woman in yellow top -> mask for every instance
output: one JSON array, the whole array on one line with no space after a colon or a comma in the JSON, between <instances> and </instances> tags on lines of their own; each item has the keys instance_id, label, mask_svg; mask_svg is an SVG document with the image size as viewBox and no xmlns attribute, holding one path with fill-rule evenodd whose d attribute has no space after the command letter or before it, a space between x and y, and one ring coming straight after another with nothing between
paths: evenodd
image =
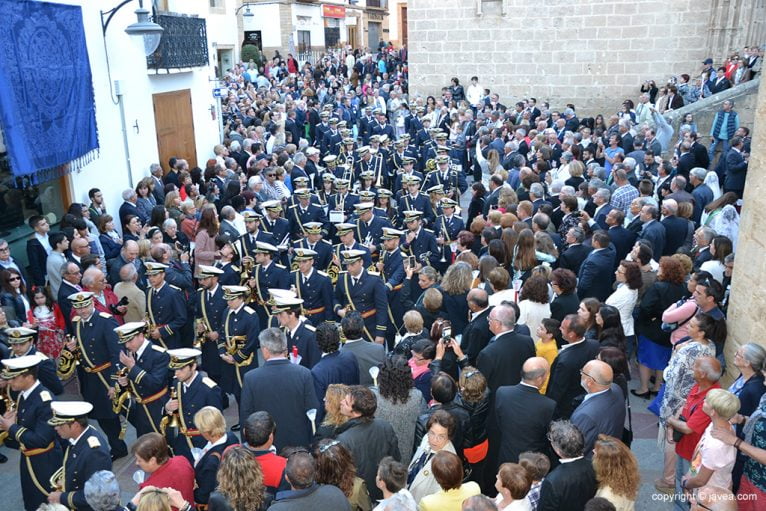
<instances>
[{"instance_id":1,"label":"woman in yellow top","mask_svg":"<svg viewBox=\"0 0 766 511\"><path fill-rule=\"evenodd\" d=\"M551 366L558 353L558 348L555 337L556 333L559 331L560 323L557 319L547 318L542 320L537 329L536 333L539 339L535 344L536 356L545 358ZM545 395L550 374L549 374L540 390L541 394Z\"/></svg>"}]
</instances>

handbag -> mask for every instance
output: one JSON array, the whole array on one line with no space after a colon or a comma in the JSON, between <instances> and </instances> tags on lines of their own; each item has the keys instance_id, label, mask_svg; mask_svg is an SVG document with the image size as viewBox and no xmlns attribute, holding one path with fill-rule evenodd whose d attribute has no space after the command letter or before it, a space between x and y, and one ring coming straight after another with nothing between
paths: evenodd
<instances>
[{"instance_id":1,"label":"handbag","mask_svg":"<svg viewBox=\"0 0 766 511\"><path fill-rule=\"evenodd\" d=\"M677 443L681 441L685 434L675 429L673 429L672 438L674 443ZM685 422L688 420L682 415L677 419L683 422Z\"/></svg>"}]
</instances>

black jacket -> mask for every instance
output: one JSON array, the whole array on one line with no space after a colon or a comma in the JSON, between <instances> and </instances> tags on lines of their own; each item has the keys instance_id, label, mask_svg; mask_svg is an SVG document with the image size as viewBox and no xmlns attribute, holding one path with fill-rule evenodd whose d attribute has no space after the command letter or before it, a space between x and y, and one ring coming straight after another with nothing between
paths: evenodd
<instances>
[{"instance_id":1,"label":"black jacket","mask_svg":"<svg viewBox=\"0 0 766 511\"><path fill-rule=\"evenodd\" d=\"M670 347L670 332L663 331L661 327L663 313L669 306L682 298L687 293L684 284L674 284L667 281L657 281L645 291L638 308L639 310L635 326L636 333L645 337L653 342L662 346Z\"/></svg>"},{"instance_id":2,"label":"black jacket","mask_svg":"<svg viewBox=\"0 0 766 511\"><path fill-rule=\"evenodd\" d=\"M486 389L481 399L475 403L470 403L465 400L462 394L458 393L455 402L468 412L470 420L470 429L464 432L464 444L466 448L474 447L487 439L487 421L490 409L490 397L489 390Z\"/></svg>"},{"instance_id":3,"label":"black jacket","mask_svg":"<svg viewBox=\"0 0 766 511\"><path fill-rule=\"evenodd\" d=\"M388 455L399 461L401 457L398 446L398 440L391 424L384 420L378 419L367 420L360 418L350 420L338 428L337 438L352 454L358 477L365 480L371 498L374 502L382 498L382 493L375 484L378 466L381 460Z\"/></svg>"},{"instance_id":4,"label":"black jacket","mask_svg":"<svg viewBox=\"0 0 766 511\"><path fill-rule=\"evenodd\" d=\"M493 336L489 328L488 316L492 308L489 307L468 323L462 333L462 348L469 360L471 365L475 365L479 354L487 345L491 337Z\"/></svg>"},{"instance_id":5,"label":"black jacket","mask_svg":"<svg viewBox=\"0 0 766 511\"><path fill-rule=\"evenodd\" d=\"M418 417L415 430L415 440L413 446L413 455L427 432L426 425L431 415L438 410L443 410L449 413L455 420L455 430L451 440L458 455L461 456L464 447L470 447L466 441L467 439L466 434L470 434L471 430L471 426L470 417L468 411L459 404L456 399L453 402L445 404L437 404L429 408L427 412Z\"/></svg>"},{"instance_id":6,"label":"black jacket","mask_svg":"<svg viewBox=\"0 0 766 511\"><path fill-rule=\"evenodd\" d=\"M570 292L572 293L563 294L556 296L550 305L551 311L551 317L561 322L566 315L577 313L580 301L575 291Z\"/></svg>"},{"instance_id":7,"label":"black jacket","mask_svg":"<svg viewBox=\"0 0 766 511\"><path fill-rule=\"evenodd\" d=\"M487 385L491 392L495 392L500 386L519 384L521 377L521 367L528 358L536 356L535 347L531 337L520 334L515 331L510 331L495 337L479 354L477 358L477 367L485 377L487 381Z\"/></svg>"},{"instance_id":8,"label":"black jacket","mask_svg":"<svg viewBox=\"0 0 766 511\"><path fill-rule=\"evenodd\" d=\"M552 365L546 395L557 402L554 417L568 419L571 415L576 406L574 402L575 398L585 393L580 384L580 371L587 362L595 358L600 348L599 343L591 338L560 350Z\"/></svg>"},{"instance_id":9,"label":"black jacket","mask_svg":"<svg viewBox=\"0 0 766 511\"><path fill-rule=\"evenodd\" d=\"M536 388L521 384L501 387L496 392L494 407L495 419L500 433L499 452L497 460L498 465L507 462L517 463L519 454L526 451L533 451L548 454L548 445L547 436L548 426L552 418L556 404L552 399L540 394Z\"/></svg>"},{"instance_id":10,"label":"black jacket","mask_svg":"<svg viewBox=\"0 0 766 511\"><path fill-rule=\"evenodd\" d=\"M583 458L578 460L560 465L544 478L540 493L540 498L537 509L539 511L582 511L587 501L595 495L597 488L597 484L591 460Z\"/></svg>"}]
</instances>

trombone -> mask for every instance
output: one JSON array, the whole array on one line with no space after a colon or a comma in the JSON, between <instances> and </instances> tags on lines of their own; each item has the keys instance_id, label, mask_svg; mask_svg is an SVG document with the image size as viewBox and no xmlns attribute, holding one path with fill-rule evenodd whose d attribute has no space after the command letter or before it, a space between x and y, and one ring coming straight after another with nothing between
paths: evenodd
<instances>
[{"instance_id":1,"label":"trombone","mask_svg":"<svg viewBox=\"0 0 766 511\"><path fill-rule=\"evenodd\" d=\"M53 491L62 492L65 490L64 466L62 465L49 479L49 484Z\"/></svg>"},{"instance_id":2,"label":"trombone","mask_svg":"<svg viewBox=\"0 0 766 511\"><path fill-rule=\"evenodd\" d=\"M129 369L123 366L118 369L116 373L111 376L111 379L115 380L114 391L114 396L112 399L112 409L115 414L119 415L125 403L130 398L130 389L128 386L124 387L120 386L118 379L127 376Z\"/></svg>"}]
</instances>

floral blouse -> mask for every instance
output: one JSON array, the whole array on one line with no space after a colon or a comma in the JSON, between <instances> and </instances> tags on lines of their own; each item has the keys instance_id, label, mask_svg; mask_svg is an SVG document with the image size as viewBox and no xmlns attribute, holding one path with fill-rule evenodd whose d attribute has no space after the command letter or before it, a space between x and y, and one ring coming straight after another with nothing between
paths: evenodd
<instances>
[{"instance_id":1,"label":"floral blouse","mask_svg":"<svg viewBox=\"0 0 766 511\"><path fill-rule=\"evenodd\" d=\"M675 416L683 407L687 397L695 382L693 376L693 364L697 358L705 356L715 357L715 345L711 342L705 345L690 340L678 344L667 366L664 371L665 389L662 404L660 410L660 421L664 424L667 418Z\"/></svg>"},{"instance_id":2,"label":"floral blouse","mask_svg":"<svg viewBox=\"0 0 766 511\"><path fill-rule=\"evenodd\" d=\"M749 456L745 462L743 472L756 487L762 491L766 492L766 465L760 463ZM752 443L753 446L760 449L766 449L766 417L761 417L755 425L753 430Z\"/></svg>"}]
</instances>

